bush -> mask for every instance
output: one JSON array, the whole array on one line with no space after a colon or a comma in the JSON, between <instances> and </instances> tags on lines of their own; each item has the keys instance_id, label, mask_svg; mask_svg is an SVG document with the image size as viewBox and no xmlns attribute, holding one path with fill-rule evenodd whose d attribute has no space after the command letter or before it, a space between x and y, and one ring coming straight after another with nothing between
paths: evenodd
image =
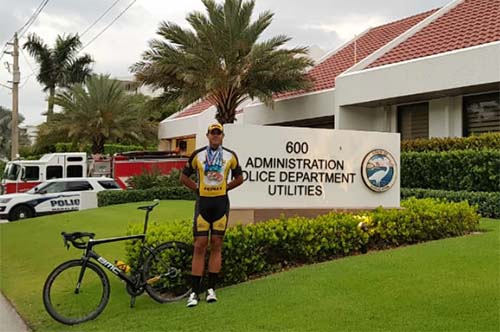
<instances>
[{"instance_id":1,"label":"bush","mask_svg":"<svg viewBox=\"0 0 500 332\"><path fill-rule=\"evenodd\" d=\"M362 216L345 213L331 213L312 219L297 217L286 219L282 218L245 226L238 225L227 230L223 250L224 263L222 271L223 283L227 285L244 281L250 278L274 272L290 266L313 263L348 255L356 254L365 247L376 249L402 245L466 234L479 228L479 218L474 209L464 202L458 203L449 203L430 199L418 200L413 198L402 203L404 209L396 210L377 209ZM192 220L161 223L152 223L149 227L147 240L149 245L154 246L167 241L174 241L192 242ZM126 246L128 262L136 262L140 244L140 241L129 241ZM128 234L134 234L142 232L142 224L129 225ZM370 226L367 232L360 230L357 226L362 219Z\"/></svg>"},{"instance_id":2,"label":"bush","mask_svg":"<svg viewBox=\"0 0 500 332\"><path fill-rule=\"evenodd\" d=\"M500 218L500 192L479 192L457 191L451 191L415 188L401 188L401 198L404 199L411 197L422 198L436 198L454 202L466 201L471 205L477 206L479 212L483 217L496 218Z\"/></svg>"},{"instance_id":3,"label":"bush","mask_svg":"<svg viewBox=\"0 0 500 332\"><path fill-rule=\"evenodd\" d=\"M195 194L190 190L184 187L157 187L159 188L154 188L142 190L116 190L102 191L97 194L99 207L118 204L134 202L149 201L156 199L167 200L195 200Z\"/></svg>"},{"instance_id":4,"label":"bush","mask_svg":"<svg viewBox=\"0 0 500 332\"><path fill-rule=\"evenodd\" d=\"M144 172L139 175L133 176L128 179L127 184L134 189L147 189L155 187L178 187L182 186L180 179L180 170L176 169L172 169L169 174L165 175L161 175L161 170L155 167L150 170L144 170Z\"/></svg>"},{"instance_id":5,"label":"bush","mask_svg":"<svg viewBox=\"0 0 500 332\"><path fill-rule=\"evenodd\" d=\"M500 133L489 133L480 135L461 138L435 138L425 139L407 140L401 142L401 152L420 152L433 151L437 152L441 151L460 150L475 149L473 150L484 149L500 149Z\"/></svg>"},{"instance_id":6,"label":"bush","mask_svg":"<svg viewBox=\"0 0 500 332\"><path fill-rule=\"evenodd\" d=\"M401 187L410 188L441 189L441 190L499 192L500 190L500 150L456 150L458 151L438 152L406 152L401 154Z\"/></svg>"}]
</instances>

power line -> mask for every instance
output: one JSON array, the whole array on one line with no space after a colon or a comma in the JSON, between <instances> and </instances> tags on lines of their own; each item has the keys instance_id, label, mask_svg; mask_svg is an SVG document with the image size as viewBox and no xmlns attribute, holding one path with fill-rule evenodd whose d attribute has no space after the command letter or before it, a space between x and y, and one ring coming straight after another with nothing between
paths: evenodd
<instances>
[{"instance_id":1,"label":"power line","mask_svg":"<svg viewBox=\"0 0 500 332\"><path fill-rule=\"evenodd\" d=\"M28 82L31 77L35 75L35 74L33 71L31 74L24 78L23 79L25 80L23 84L20 87L21 90Z\"/></svg>"},{"instance_id":2,"label":"power line","mask_svg":"<svg viewBox=\"0 0 500 332\"><path fill-rule=\"evenodd\" d=\"M31 26L36 20L41 12L43 10L50 0L43 0L42 2L32 15L24 25L17 31L19 35L19 38L22 38L27 31L28 31ZM21 30L25 29L24 30L24 31Z\"/></svg>"},{"instance_id":3,"label":"power line","mask_svg":"<svg viewBox=\"0 0 500 332\"><path fill-rule=\"evenodd\" d=\"M103 14L102 14L88 27L80 34L80 37L84 36L89 30L93 27L109 12L117 3L121 1L122 0L116 0L112 5L105 10Z\"/></svg>"},{"instance_id":4,"label":"power line","mask_svg":"<svg viewBox=\"0 0 500 332\"><path fill-rule=\"evenodd\" d=\"M79 52L83 51L87 47L99 37L125 13L137 0L133 0L106 26L95 36L87 43L81 48ZM103 17L121 0L116 0L111 6L107 8L105 12L97 19L83 32L81 36L87 32ZM36 75L33 68L23 52L22 53L31 69L32 73L25 77L25 81L20 88L22 89L26 85L28 81L32 76ZM49 0L45 0L45 5ZM40 72L41 75L44 72ZM1 55L0 58L1 60Z\"/></svg>"},{"instance_id":5,"label":"power line","mask_svg":"<svg viewBox=\"0 0 500 332\"><path fill-rule=\"evenodd\" d=\"M20 36L19 35L19 39L27 32L30 27L35 21L41 12L43 10L50 0L42 0L42 1L25 23L17 30L16 30ZM5 54L5 52L9 46L9 43L14 39L13 35L5 44L1 52L0 53L0 60L2 59ZM24 32L21 33L21 32L24 28Z\"/></svg>"},{"instance_id":6,"label":"power line","mask_svg":"<svg viewBox=\"0 0 500 332\"><path fill-rule=\"evenodd\" d=\"M137 0L133 0L124 9L103 29L86 44L79 50L81 51L87 47L93 42L101 35L113 24L133 5Z\"/></svg>"},{"instance_id":7,"label":"power line","mask_svg":"<svg viewBox=\"0 0 500 332\"><path fill-rule=\"evenodd\" d=\"M26 62L30 68L32 73L34 72L34 69L24 52L22 48L20 48L21 53Z\"/></svg>"}]
</instances>

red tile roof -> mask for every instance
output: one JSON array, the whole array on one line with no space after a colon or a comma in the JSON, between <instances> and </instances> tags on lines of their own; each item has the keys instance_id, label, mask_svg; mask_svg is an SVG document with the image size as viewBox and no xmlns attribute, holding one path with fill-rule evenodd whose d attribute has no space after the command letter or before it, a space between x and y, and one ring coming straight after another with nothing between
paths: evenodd
<instances>
[{"instance_id":1,"label":"red tile roof","mask_svg":"<svg viewBox=\"0 0 500 332\"><path fill-rule=\"evenodd\" d=\"M197 114L202 112L206 110L213 105L212 104L211 102L205 99L201 100L201 101L194 103L183 110L178 114L174 117L177 118L186 117L188 116Z\"/></svg>"},{"instance_id":2,"label":"red tile roof","mask_svg":"<svg viewBox=\"0 0 500 332\"><path fill-rule=\"evenodd\" d=\"M279 99L327 89L333 88L335 84L335 78L340 74L355 64L354 59L354 40L350 43L311 69L308 73L313 80L313 87L310 91L298 90L277 95L273 98ZM358 62L386 44L424 19L434 13L437 9L412 16L407 18L376 27L371 29L356 40L356 57ZM205 99L193 104L179 113L175 118L179 118L200 113L208 109L212 104Z\"/></svg>"},{"instance_id":3,"label":"red tile roof","mask_svg":"<svg viewBox=\"0 0 500 332\"><path fill-rule=\"evenodd\" d=\"M466 0L440 17L387 53L371 64L368 68L419 58L497 41L500 41L500 0Z\"/></svg>"},{"instance_id":4,"label":"red tile roof","mask_svg":"<svg viewBox=\"0 0 500 332\"><path fill-rule=\"evenodd\" d=\"M356 43L356 62L360 61L421 21L434 13L436 9L400 20L376 27L371 29L357 39L356 42L352 41L344 47L311 69L308 74L313 80L313 86L309 91L299 90L276 95L274 99L279 99L332 88L335 86L335 78L355 64L354 53L354 46Z\"/></svg>"}]
</instances>

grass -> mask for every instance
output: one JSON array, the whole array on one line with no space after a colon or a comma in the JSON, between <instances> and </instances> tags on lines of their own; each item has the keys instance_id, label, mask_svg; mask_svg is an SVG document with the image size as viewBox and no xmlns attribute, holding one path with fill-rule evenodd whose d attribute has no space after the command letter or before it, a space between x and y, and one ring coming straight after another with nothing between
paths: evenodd
<instances>
[{"instance_id":1,"label":"grass","mask_svg":"<svg viewBox=\"0 0 500 332\"><path fill-rule=\"evenodd\" d=\"M78 257L79 253L76 249L64 250L59 234L61 230L85 230L97 232L98 237L124 235L128 220L142 221L142 212L135 210L137 203L91 210L0 225L1 252L0 267L0 289L14 304L33 329L39 331L240 331L444 331L500 331L499 310L500 302L500 222L490 219L482 219L481 227L487 231L481 234L432 242L390 250L377 252L299 268L219 290L220 303L208 305L204 302L194 309L186 309L184 302L160 305L144 295L138 298L134 310L128 307L129 299L121 282L115 278L111 279L111 299L105 311L94 321L71 327L56 323L45 312L41 299L41 292L44 280L54 266L66 259ZM153 221L191 217L193 202L163 202L153 214ZM104 245L99 252L109 259L124 257L123 244Z\"/></svg>"}]
</instances>

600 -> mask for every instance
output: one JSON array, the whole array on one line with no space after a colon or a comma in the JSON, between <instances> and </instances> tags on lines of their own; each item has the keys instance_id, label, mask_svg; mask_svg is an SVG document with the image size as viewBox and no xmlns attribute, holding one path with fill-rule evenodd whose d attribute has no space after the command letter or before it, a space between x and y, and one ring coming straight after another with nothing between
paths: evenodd
<instances>
[{"instance_id":1,"label":"600","mask_svg":"<svg viewBox=\"0 0 500 332\"><path fill-rule=\"evenodd\" d=\"M296 142L288 141L286 144L286 152L289 153L293 153L298 154L300 153L305 154L307 153L309 148L307 142Z\"/></svg>"}]
</instances>

